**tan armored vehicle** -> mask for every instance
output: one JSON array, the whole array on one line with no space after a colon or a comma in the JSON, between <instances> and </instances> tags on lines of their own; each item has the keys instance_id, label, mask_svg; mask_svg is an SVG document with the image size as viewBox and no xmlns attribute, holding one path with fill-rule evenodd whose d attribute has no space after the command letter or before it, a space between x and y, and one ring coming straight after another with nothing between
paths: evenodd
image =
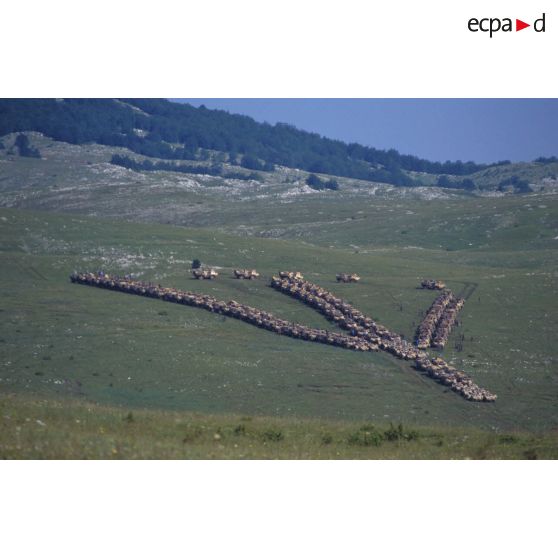
<instances>
[{"instance_id":1,"label":"tan armored vehicle","mask_svg":"<svg viewBox=\"0 0 558 558\"><path fill-rule=\"evenodd\" d=\"M211 280L217 277L219 275L218 274L215 270L211 269L193 269L192 274L194 278L199 280L204 279Z\"/></svg>"},{"instance_id":2,"label":"tan armored vehicle","mask_svg":"<svg viewBox=\"0 0 558 558\"><path fill-rule=\"evenodd\" d=\"M290 271L280 271L279 274L280 278L284 279L299 280L299 281L304 279L303 275L298 271L294 272Z\"/></svg>"},{"instance_id":3,"label":"tan armored vehicle","mask_svg":"<svg viewBox=\"0 0 558 558\"><path fill-rule=\"evenodd\" d=\"M421 282L421 287L425 289L436 290L442 290L446 288L446 286L444 282L438 280L426 279Z\"/></svg>"},{"instance_id":4,"label":"tan armored vehicle","mask_svg":"<svg viewBox=\"0 0 558 558\"><path fill-rule=\"evenodd\" d=\"M235 269L233 272L235 278L240 279L247 279L251 280L260 277L260 274L254 269L249 270L247 269Z\"/></svg>"},{"instance_id":5,"label":"tan armored vehicle","mask_svg":"<svg viewBox=\"0 0 558 558\"><path fill-rule=\"evenodd\" d=\"M341 273L336 275L336 278L337 282L350 283L354 283L358 282L362 278L355 273L351 274Z\"/></svg>"}]
</instances>

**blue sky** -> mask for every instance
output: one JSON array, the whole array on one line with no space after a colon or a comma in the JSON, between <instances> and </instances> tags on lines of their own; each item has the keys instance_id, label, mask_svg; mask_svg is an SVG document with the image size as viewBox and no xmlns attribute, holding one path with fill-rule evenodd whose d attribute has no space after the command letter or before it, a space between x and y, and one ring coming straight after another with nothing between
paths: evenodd
<instances>
[{"instance_id":1,"label":"blue sky","mask_svg":"<svg viewBox=\"0 0 558 558\"><path fill-rule=\"evenodd\" d=\"M209 108L217 108L250 116L259 121L272 123L283 122L332 138L382 148L394 148L402 153L416 155L433 161L458 160L471 160L481 163L509 159L513 161L529 161L539 156L558 155L558 99L172 99L188 102L196 106L203 104Z\"/></svg>"}]
</instances>

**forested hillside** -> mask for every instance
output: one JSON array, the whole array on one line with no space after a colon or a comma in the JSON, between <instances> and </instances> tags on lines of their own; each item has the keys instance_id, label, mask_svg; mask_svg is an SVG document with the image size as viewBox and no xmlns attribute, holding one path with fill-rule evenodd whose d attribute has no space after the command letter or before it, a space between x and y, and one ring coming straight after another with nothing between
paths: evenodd
<instances>
[{"instance_id":1,"label":"forested hillside","mask_svg":"<svg viewBox=\"0 0 558 558\"><path fill-rule=\"evenodd\" d=\"M221 162L230 162L255 171L270 171L276 164L312 172L410 186L418 183L407 172L412 171L438 174L467 175L490 167L469 162L432 162L413 156L401 154L395 150L380 150L355 143L349 144L297 129L292 125L259 123L249 117L158 99L128 99L124 100L102 99L0 99L0 136L13 132L36 130L56 140L77 144L92 142L112 146L126 147L141 155L167 159L189 160L209 158L207 150L222 152Z\"/></svg>"}]
</instances>

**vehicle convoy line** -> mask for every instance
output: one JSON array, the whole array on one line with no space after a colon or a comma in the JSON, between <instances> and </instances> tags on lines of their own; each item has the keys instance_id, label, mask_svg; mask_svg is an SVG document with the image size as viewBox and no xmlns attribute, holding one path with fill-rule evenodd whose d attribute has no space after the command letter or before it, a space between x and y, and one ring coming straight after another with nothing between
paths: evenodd
<instances>
[{"instance_id":1,"label":"vehicle convoy line","mask_svg":"<svg viewBox=\"0 0 558 558\"><path fill-rule=\"evenodd\" d=\"M450 290L444 290L434 301L428 310L425 316L419 325L416 332L416 344L419 349L425 349L431 346L438 349L443 349L456 322L458 313L465 303L465 299L456 297Z\"/></svg>"},{"instance_id":2,"label":"vehicle convoy line","mask_svg":"<svg viewBox=\"0 0 558 558\"><path fill-rule=\"evenodd\" d=\"M419 370L425 371L430 377L443 384L450 386L452 390L469 400L478 401L495 401L497 396L475 384L473 380L463 372L456 369L439 357L430 359L427 353L414 346L361 312L348 303L319 286L304 280L299 272L280 272L280 277L273 277L271 283L272 287L301 301L317 310L327 318L343 328L349 330L352 335L377 344L379 348L392 354L398 358L415 361L414 366Z\"/></svg>"},{"instance_id":3,"label":"vehicle convoy line","mask_svg":"<svg viewBox=\"0 0 558 558\"><path fill-rule=\"evenodd\" d=\"M144 296L201 308L229 317L238 319L270 331L295 338L332 345L344 348L362 351L378 351L377 345L371 342L356 338L352 336L321 329L313 328L278 318L272 314L237 302L233 300L226 302L207 295L170 288L125 278L113 277L106 274L92 273L74 273L70 278L72 282L97 287Z\"/></svg>"},{"instance_id":4,"label":"vehicle convoy line","mask_svg":"<svg viewBox=\"0 0 558 558\"><path fill-rule=\"evenodd\" d=\"M200 308L237 319L278 334L300 339L327 344L348 349L363 351L376 351L380 349L406 360L414 360L415 368L426 372L432 378L450 387L454 391L469 400L478 401L494 401L496 396L478 386L464 373L457 370L439 358L430 359L427 354L408 343L399 336L367 317L347 303L321 288L304 280L299 273L282 272L280 277L272 277L271 286L298 299L321 312L327 318L349 331L350 335L341 334L310 327L280 319L270 313L237 302L233 300L226 302L207 295L164 287L127 278L114 277L101 273L75 273L70 276L71 282L154 298Z\"/></svg>"}]
</instances>

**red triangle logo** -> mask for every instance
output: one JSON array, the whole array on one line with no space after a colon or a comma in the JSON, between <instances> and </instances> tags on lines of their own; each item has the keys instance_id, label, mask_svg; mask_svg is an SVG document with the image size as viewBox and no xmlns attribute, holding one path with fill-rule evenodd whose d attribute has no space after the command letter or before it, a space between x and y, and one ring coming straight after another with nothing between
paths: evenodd
<instances>
[{"instance_id":1,"label":"red triangle logo","mask_svg":"<svg viewBox=\"0 0 558 558\"><path fill-rule=\"evenodd\" d=\"M530 25L530 24L523 22L522 20L516 19L516 31L519 31L524 29L531 26Z\"/></svg>"}]
</instances>

